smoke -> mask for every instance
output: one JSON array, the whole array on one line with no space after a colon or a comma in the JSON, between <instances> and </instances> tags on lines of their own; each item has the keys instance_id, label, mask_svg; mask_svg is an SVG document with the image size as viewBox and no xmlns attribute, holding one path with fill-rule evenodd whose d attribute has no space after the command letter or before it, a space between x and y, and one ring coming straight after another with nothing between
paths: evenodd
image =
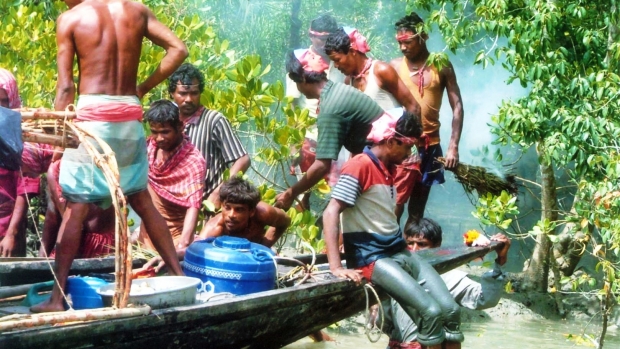
<instances>
[{"instance_id":1,"label":"smoke","mask_svg":"<svg viewBox=\"0 0 620 349\"><path fill-rule=\"evenodd\" d=\"M328 13L335 17L340 25L355 27L368 38L374 58L388 61L401 55L394 37L394 23L406 14L405 2L392 0L343 1L317 0L300 1L299 24L291 26L292 1L278 0L265 1L233 0L206 1L202 3L209 6L208 14L212 19L220 38L231 40L231 47L242 54L257 54L262 57L264 65L271 64L272 69L266 80L272 82L284 79L284 54L289 48L289 39L294 34L299 35L301 48L311 45L306 32L311 20L321 14ZM502 100L519 98L528 92L517 84L507 85L508 72L504 70L499 62L484 69L473 65L475 53L482 47L472 47L459 51L455 54L445 50L445 44L438 30L433 30L427 43L431 52L446 51L454 67L463 102L464 112L463 130L459 146L460 162L488 167L501 175L506 171L501 164L493 162L490 155L486 156L482 149L487 146L491 155L496 148L492 145L493 137L490 131L491 116L496 113ZM466 193L450 173L446 171L446 183L432 189L425 215L436 220L442 225L445 235L444 240L446 245L462 244L461 236L467 229L480 228L479 223L470 213L475 209ZM440 116L441 125L441 145L446 153L452 130L452 112L448 99L444 96ZM502 149L505 162L511 162L523 155L513 149ZM516 171L531 172L535 169L535 160L524 164L522 160ZM300 28L298 33L291 33L291 27ZM528 206L530 199L519 199ZM428 17L426 13L419 12L423 18ZM521 212L529 210L526 205Z\"/></svg>"}]
</instances>

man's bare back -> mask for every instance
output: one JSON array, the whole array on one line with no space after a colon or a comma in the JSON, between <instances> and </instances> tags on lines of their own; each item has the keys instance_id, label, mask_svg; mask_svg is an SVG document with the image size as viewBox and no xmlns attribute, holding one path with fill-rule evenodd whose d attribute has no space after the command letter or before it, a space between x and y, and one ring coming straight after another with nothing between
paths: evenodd
<instances>
[{"instance_id":1,"label":"man's bare back","mask_svg":"<svg viewBox=\"0 0 620 349\"><path fill-rule=\"evenodd\" d=\"M137 95L141 97L172 73L177 65L172 63L187 57L187 50L183 42L174 35L172 31L159 22L148 8L141 3L124 0L95 0L75 1L65 0L71 9L60 16L57 22L59 85L55 109L63 109L73 101L75 94L73 79L73 60L76 55L80 72L78 87L79 94L103 94L121 96ZM164 48L168 53L156 70L143 84L137 85L137 75L143 38L147 38L155 44Z\"/></svg>"}]
</instances>

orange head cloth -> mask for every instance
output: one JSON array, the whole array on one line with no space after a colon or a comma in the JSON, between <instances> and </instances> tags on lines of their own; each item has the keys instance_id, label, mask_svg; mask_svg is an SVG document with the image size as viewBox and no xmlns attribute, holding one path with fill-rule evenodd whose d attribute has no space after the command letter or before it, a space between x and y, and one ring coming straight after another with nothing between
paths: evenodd
<instances>
[{"instance_id":1,"label":"orange head cloth","mask_svg":"<svg viewBox=\"0 0 620 349\"><path fill-rule=\"evenodd\" d=\"M299 49L294 51L295 56L299 61L302 65L303 69L306 71L318 72L320 73L325 71L329 68L329 64L319 55L315 53L308 49Z\"/></svg>"}]
</instances>

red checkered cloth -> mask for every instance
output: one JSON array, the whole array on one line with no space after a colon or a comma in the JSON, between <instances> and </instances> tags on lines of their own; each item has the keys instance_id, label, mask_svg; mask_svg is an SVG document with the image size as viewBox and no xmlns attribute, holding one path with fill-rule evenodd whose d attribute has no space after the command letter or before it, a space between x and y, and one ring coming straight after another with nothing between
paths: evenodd
<instances>
[{"instance_id":1,"label":"red checkered cloth","mask_svg":"<svg viewBox=\"0 0 620 349\"><path fill-rule=\"evenodd\" d=\"M191 144L187 138L183 140L176 150L173 151L174 154L163 163L156 163L156 154L157 146L154 139L150 138L147 142L147 147L149 168L148 177L149 184L156 193L161 197L175 204L189 208L191 207L200 208L204 189L204 183L206 176L206 163L200 152Z\"/></svg>"}]
</instances>

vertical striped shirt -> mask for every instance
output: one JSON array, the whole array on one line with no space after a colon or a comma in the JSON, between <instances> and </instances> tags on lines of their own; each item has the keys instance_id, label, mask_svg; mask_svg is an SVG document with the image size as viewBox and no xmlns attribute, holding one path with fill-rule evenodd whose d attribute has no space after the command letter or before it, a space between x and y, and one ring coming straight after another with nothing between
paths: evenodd
<instances>
[{"instance_id":1,"label":"vertical striped shirt","mask_svg":"<svg viewBox=\"0 0 620 349\"><path fill-rule=\"evenodd\" d=\"M207 167L205 180L204 195L206 198L222 181L222 176L229 163L233 162L247 154L247 152L226 118L219 112L202 107L202 112L199 117L190 119L185 125L185 134L189 137L190 141L200 152L206 161Z\"/></svg>"}]
</instances>

